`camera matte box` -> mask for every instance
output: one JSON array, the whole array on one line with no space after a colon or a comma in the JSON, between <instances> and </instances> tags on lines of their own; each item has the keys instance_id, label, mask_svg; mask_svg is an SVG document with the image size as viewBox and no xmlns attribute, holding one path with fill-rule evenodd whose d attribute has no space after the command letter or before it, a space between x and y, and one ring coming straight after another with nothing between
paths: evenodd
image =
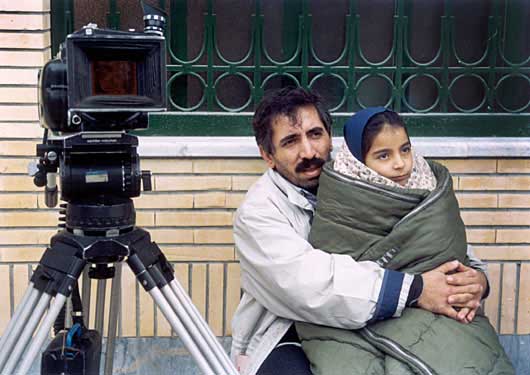
<instances>
[{"instance_id":1,"label":"camera matte box","mask_svg":"<svg viewBox=\"0 0 530 375\"><path fill-rule=\"evenodd\" d=\"M66 40L66 51L68 94L68 114L69 122L76 115L83 120L85 130L108 130L105 124L112 122L117 126L125 128L147 128L147 122L140 121L132 115L141 114L147 119L147 112L166 110L166 93L165 40L163 36L153 34L108 30L86 27L69 35ZM94 124L98 129L91 129L89 124ZM126 125L127 120L134 122L130 125Z\"/></svg>"}]
</instances>

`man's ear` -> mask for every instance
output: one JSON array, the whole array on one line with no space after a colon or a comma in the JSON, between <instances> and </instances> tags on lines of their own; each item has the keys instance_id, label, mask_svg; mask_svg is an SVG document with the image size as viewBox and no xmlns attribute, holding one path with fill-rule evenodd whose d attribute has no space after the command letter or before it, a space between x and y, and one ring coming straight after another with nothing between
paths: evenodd
<instances>
[{"instance_id":1,"label":"man's ear","mask_svg":"<svg viewBox=\"0 0 530 375\"><path fill-rule=\"evenodd\" d=\"M260 154L263 160L267 163L268 167L273 168L275 167L275 163L273 158L272 155L266 152L260 144L259 148Z\"/></svg>"}]
</instances>

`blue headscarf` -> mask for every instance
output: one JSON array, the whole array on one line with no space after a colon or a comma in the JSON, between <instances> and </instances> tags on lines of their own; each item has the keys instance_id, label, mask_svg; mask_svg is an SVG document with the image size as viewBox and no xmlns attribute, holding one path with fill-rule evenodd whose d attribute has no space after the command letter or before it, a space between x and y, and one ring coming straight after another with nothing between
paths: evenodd
<instances>
[{"instance_id":1,"label":"blue headscarf","mask_svg":"<svg viewBox=\"0 0 530 375\"><path fill-rule=\"evenodd\" d=\"M362 142L363 132L367 124L372 117L387 110L385 107L368 107L357 112L346 122L343 128L344 139L350 151L355 157L355 158L364 163L364 159L362 153Z\"/></svg>"}]
</instances>

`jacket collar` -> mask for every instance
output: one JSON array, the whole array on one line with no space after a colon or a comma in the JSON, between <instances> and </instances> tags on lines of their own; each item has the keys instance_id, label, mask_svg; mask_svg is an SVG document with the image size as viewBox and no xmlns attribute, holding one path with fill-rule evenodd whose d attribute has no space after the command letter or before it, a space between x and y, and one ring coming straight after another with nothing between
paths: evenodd
<instances>
[{"instance_id":1,"label":"jacket collar","mask_svg":"<svg viewBox=\"0 0 530 375\"><path fill-rule=\"evenodd\" d=\"M311 201L316 202L316 196L309 192L293 184L286 179L273 169L268 169L267 173L269 177L279 190L284 194L285 194L288 200L295 205L303 209L308 210L314 213L315 208Z\"/></svg>"}]
</instances>

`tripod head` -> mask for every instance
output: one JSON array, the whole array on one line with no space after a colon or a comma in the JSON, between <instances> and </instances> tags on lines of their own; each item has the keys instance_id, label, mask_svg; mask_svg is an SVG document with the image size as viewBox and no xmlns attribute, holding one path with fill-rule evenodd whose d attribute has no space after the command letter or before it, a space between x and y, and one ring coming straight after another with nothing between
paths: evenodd
<instances>
[{"instance_id":1,"label":"tripod head","mask_svg":"<svg viewBox=\"0 0 530 375\"><path fill-rule=\"evenodd\" d=\"M140 196L142 184L144 191L151 191L150 172L140 170L139 157L137 151L138 141L137 137L123 132L83 132L70 135L48 137L46 129L42 144L37 145L38 164L30 166L33 170L29 173L34 176L34 183L40 187L45 186L46 206L55 207L57 203L57 172L60 171L61 191L61 200L69 202L90 202L101 205L113 205L116 201L121 202L123 198L130 198Z\"/></svg>"}]
</instances>

